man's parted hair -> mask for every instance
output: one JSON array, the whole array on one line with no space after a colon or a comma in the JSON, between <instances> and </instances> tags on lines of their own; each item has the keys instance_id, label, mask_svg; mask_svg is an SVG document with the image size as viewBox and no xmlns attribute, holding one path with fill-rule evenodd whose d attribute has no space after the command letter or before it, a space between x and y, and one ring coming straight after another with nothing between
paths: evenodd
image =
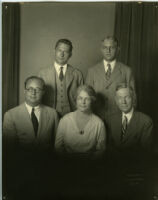
<instances>
[{"instance_id":1,"label":"man's parted hair","mask_svg":"<svg viewBox=\"0 0 158 200\"><path fill-rule=\"evenodd\" d=\"M118 39L114 36L107 36L101 41L104 42L106 40L111 40L116 43L117 48L119 46L118 41Z\"/></svg>"},{"instance_id":2,"label":"man's parted hair","mask_svg":"<svg viewBox=\"0 0 158 200\"><path fill-rule=\"evenodd\" d=\"M121 89L129 89L131 96L133 100L133 106L136 107L137 101L136 97L136 93L133 87L130 86L126 83L121 83L117 85L115 90L116 92L120 90Z\"/></svg>"},{"instance_id":3,"label":"man's parted hair","mask_svg":"<svg viewBox=\"0 0 158 200\"><path fill-rule=\"evenodd\" d=\"M63 43L68 45L70 48L70 52L72 52L73 46L72 47L72 42L70 40L66 39L60 39L56 42L55 49L58 47L59 43Z\"/></svg>"},{"instance_id":4,"label":"man's parted hair","mask_svg":"<svg viewBox=\"0 0 158 200\"><path fill-rule=\"evenodd\" d=\"M26 90L26 86L28 82L29 81L35 79L41 81L41 82L43 85L43 90L45 87L45 83L43 79L37 76L31 76L27 78L26 79L24 83L24 86Z\"/></svg>"}]
</instances>

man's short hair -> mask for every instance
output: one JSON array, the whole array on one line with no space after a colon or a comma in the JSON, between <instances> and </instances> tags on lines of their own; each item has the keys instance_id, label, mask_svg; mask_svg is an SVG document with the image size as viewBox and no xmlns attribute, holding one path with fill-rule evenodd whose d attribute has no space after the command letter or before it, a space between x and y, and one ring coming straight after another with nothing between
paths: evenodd
<instances>
[{"instance_id":1,"label":"man's short hair","mask_svg":"<svg viewBox=\"0 0 158 200\"><path fill-rule=\"evenodd\" d=\"M26 86L29 80L31 80L35 79L41 81L41 82L43 85L43 90L45 87L45 83L43 79L37 76L31 76L27 78L26 79L24 83L24 86L26 90Z\"/></svg>"},{"instance_id":2,"label":"man's short hair","mask_svg":"<svg viewBox=\"0 0 158 200\"><path fill-rule=\"evenodd\" d=\"M55 49L58 47L59 43L63 43L68 45L70 48L70 52L72 52L73 46L72 47L72 42L70 40L66 39L60 39L56 42Z\"/></svg>"},{"instance_id":3,"label":"man's short hair","mask_svg":"<svg viewBox=\"0 0 158 200\"><path fill-rule=\"evenodd\" d=\"M121 89L129 89L131 96L133 100L133 106L136 107L137 100L136 97L136 93L134 89L126 83L121 83L117 85L115 90L116 92Z\"/></svg>"},{"instance_id":4,"label":"man's short hair","mask_svg":"<svg viewBox=\"0 0 158 200\"><path fill-rule=\"evenodd\" d=\"M118 45L118 39L114 36L107 36L101 41L104 42L106 40L111 40L115 42L117 47Z\"/></svg>"}]
</instances>

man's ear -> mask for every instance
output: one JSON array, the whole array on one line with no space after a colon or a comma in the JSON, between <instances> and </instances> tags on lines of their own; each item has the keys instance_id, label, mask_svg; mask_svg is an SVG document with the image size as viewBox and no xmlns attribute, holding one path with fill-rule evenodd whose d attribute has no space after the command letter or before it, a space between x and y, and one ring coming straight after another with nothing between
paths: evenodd
<instances>
[{"instance_id":1,"label":"man's ear","mask_svg":"<svg viewBox=\"0 0 158 200\"><path fill-rule=\"evenodd\" d=\"M119 45L117 48L117 54L118 56L121 50L121 47Z\"/></svg>"},{"instance_id":2,"label":"man's ear","mask_svg":"<svg viewBox=\"0 0 158 200\"><path fill-rule=\"evenodd\" d=\"M69 56L69 58L72 57L72 51Z\"/></svg>"}]
</instances>

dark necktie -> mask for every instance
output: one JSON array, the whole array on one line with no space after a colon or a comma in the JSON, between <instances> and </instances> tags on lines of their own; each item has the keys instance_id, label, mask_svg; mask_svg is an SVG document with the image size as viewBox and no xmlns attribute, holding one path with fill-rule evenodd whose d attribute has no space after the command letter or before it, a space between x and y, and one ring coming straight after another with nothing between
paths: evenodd
<instances>
[{"instance_id":1,"label":"dark necktie","mask_svg":"<svg viewBox=\"0 0 158 200\"><path fill-rule=\"evenodd\" d=\"M60 71L59 76L60 81L62 81L64 77L63 71L63 67L60 67Z\"/></svg>"},{"instance_id":2,"label":"dark necktie","mask_svg":"<svg viewBox=\"0 0 158 200\"><path fill-rule=\"evenodd\" d=\"M34 111L34 108L32 108L31 117L32 122L35 134L36 138L37 137L38 125L38 121Z\"/></svg>"},{"instance_id":3,"label":"dark necktie","mask_svg":"<svg viewBox=\"0 0 158 200\"><path fill-rule=\"evenodd\" d=\"M108 62L107 66L108 70L107 68L106 75L106 79L109 80L111 75L111 66Z\"/></svg>"},{"instance_id":4,"label":"dark necktie","mask_svg":"<svg viewBox=\"0 0 158 200\"><path fill-rule=\"evenodd\" d=\"M122 123L122 132L121 141L123 139L126 133L128 120L126 116L125 115Z\"/></svg>"}]
</instances>

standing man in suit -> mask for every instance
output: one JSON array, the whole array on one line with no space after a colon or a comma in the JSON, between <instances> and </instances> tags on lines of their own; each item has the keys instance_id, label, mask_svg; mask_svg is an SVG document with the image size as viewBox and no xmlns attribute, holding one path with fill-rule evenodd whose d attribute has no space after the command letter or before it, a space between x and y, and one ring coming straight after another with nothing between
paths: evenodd
<instances>
[{"instance_id":1,"label":"standing man in suit","mask_svg":"<svg viewBox=\"0 0 158 200\"><path fill-rule=\"evenodd\" d=\"M134 88L134 79L132 75L131 69L129 67L122 63L117 61L116 57L117 57L119 46L118 48L118 43L117 39L111 36L107 36L102 42L101 47L101 51L103 56L103 60L91 68L89 68L86 80L86 83L94 88L97 93L97 100L98 104L97 104L95 109L97 114L104 120L108 115L117 111L118 111L118 109L115 102L115 91L116 85L122 82L125 82L133 88Z\"/></svg>"},{"instance_id":2,"label":"standing man in suit","mask_svg":"<svg viewBox=\"0 0 158 200\"><path fill-rule=\"evenodd\" d=\"M121 83L123 84L120 84L116 87L115 98L116 103L120 111L116 113L110 115L107 122L109 131L109 141L108 143L109 149L115 152L121 153L123 155L127 155L142 156L142 155L150 150L152 141L152 133L153 125L152 121L150 117L142 113L135 110L135 92L134 92L132 87L129 86L125 83Z\"/></svg>"},{"instance_id":3,"label":"standing man in suit","mask_svg":"<svg viewBox=\"0 0 158 200\"><path fill-rule=\"evenodd\" d=\"M44 100L45 104L52 107L56 109L59 115L59 117L61 117L67 113L68 113L75 110L75 98L77 87L83 84L83 77L81 72L77 69L68 64L68 61L72 55L72 51L73 47L71 41L70 41L66 39L61 39L57 41L55 48L55 61L53 65L47 68L42 69L39 73L39 77L43 78L46 84L46 91Z\"/></svg>"},{"instance_id":4,"label":"standing man in suit","mask_svg":"<svg viewBox=\"0 0 158 200\"><path fill-rule=\"evenodd\" d=\"M52 108L41 104L41 101L44 94L45 83L41 78L34 76L26 78L24 91L25 97L25 102L18 106L6 112L4 116L3 131L4 142L8 145L8 149L9 147L18 146L24 148L34 148L38 147L43 148L53 148L53 141L58 123L58 119L56 111Z\"/></svg>"}]
</instances>

